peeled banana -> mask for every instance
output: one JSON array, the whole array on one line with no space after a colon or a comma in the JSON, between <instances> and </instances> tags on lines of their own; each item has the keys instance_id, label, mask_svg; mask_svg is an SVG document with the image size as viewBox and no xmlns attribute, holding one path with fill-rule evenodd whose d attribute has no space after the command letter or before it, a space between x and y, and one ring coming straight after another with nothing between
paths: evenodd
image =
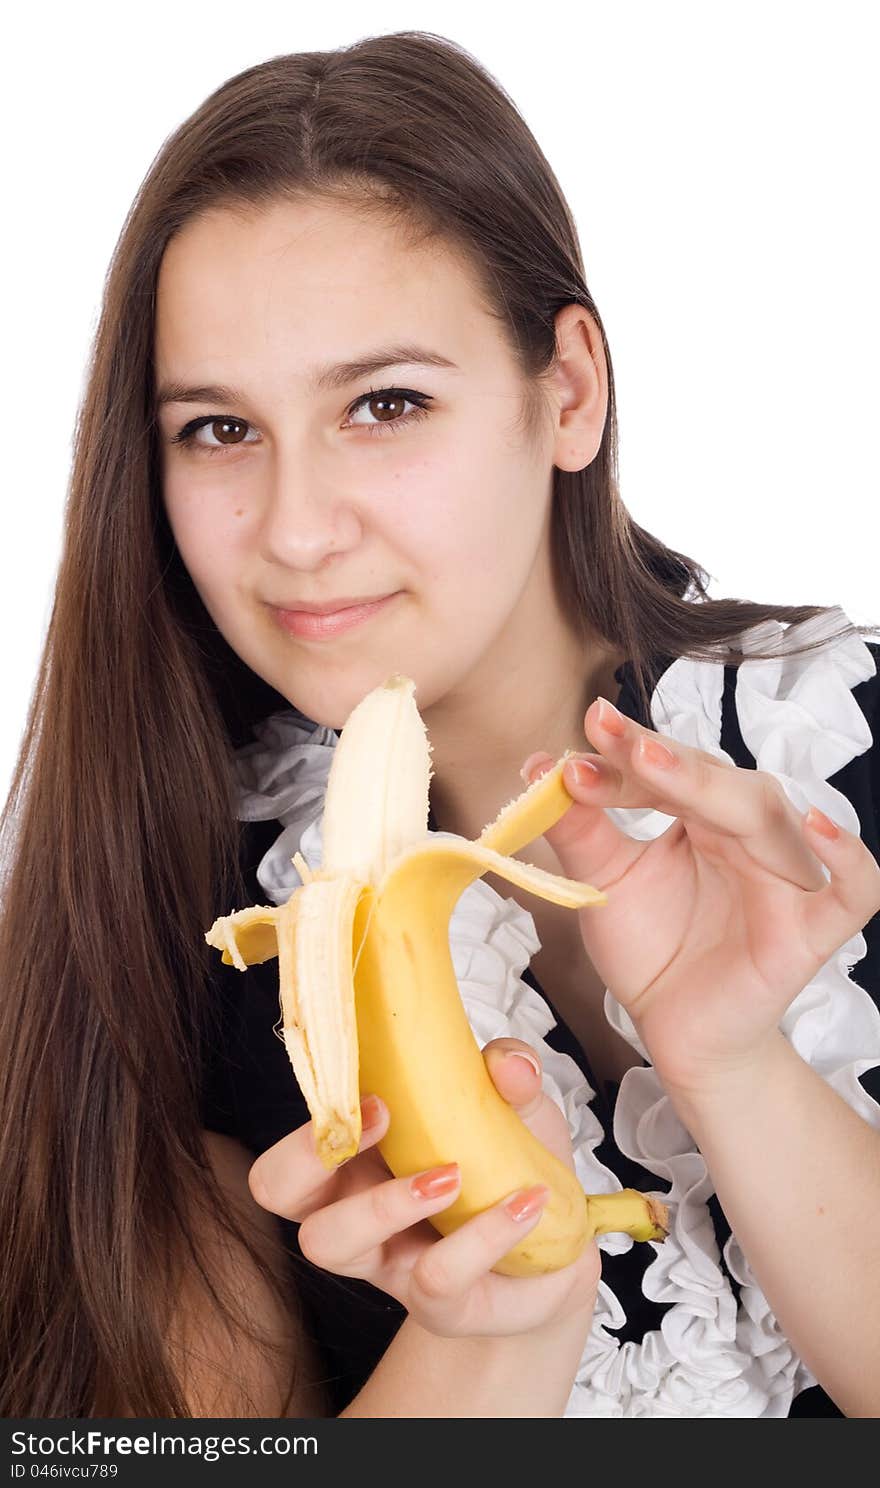
<instances>
[{"instance_id":1,"label":"peeled banana","mask_svg":"<svg viewBox=\"0 0 880 1488\"><path fill-rule=\"evenodd\" d=\"M361 1134L360 1094L377 1093L390 1109L390 1124L379 1148L392 1173L399 1177L451 1161L459 1164L462 1185L455 1201L429 1221L443 1235L518 1189L544 1183L550 1191L539 1222L493 1268L505 1275L530 1275L569 1265L593 1235L620 1230L639 1240L663 1240L667 1216L662 1202L629 1189L606 1195L585 1195L574 1173L535 1138L493 1085L461 1001L449 946L449 918L464 888L488 871L555 903L573 908L603 904L607 897L595 888L518 861L510 855L546 831L572 804L561 777L566 756L503 809L475 842L450 833L429 833L430 746L409 677L394 676L364 697L348 717L334 752L324 806L322 867L312 872L298 852L293 859L303 883L283 906L253 906L216 919L204 939L240 970L278 955L283 1039L312 1118L318 1154L330 1169L357 1152Z\"/></svg>"}]
</instances>

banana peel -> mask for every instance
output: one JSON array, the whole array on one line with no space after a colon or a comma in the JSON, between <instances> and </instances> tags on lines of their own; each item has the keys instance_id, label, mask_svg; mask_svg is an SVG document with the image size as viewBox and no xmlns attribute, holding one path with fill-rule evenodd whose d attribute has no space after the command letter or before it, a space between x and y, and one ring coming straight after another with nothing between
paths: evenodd
<instances>
[{"instance_id":1,"label":"banana peel","mask_svg":"<svg viewBox=\"0 0 880 1488\"><path fill-rule=\"evenodd\" d=\"M511 855L548 830L572 804L561 774L568 754L506 806L476 840L429 832L430 747L410 679L396 675L370 693L353 709L337 742L325 797L322 866L313 872L298 852L293 859L303 883L282 906L252 906L216 919L204 939L240 970L278 955L282 1036L313 1122L317 1152L329 1170L357 1153L361 1136L360 1094L377 1093L390 1109L390 1124L378 1148L393 1174L401 1176L457 1161L462 1179L457 1199L429 1220L444 1235L516 1190L542 1183L550 1190L540 1220L493 1269L504 1274L529 1276L569 1265L596 1234L621 1231L640 1241L662 1241L667 1233L667 1210L659 1199L630 1189L603 1195L585 1195L574 1172L535 1138L493 1084L462 1004L449 946L449 919L466 887L488 871L543 898L572 909L602 906L608 898L594 887L521 862Z\"/></svg>"}]
</instances>

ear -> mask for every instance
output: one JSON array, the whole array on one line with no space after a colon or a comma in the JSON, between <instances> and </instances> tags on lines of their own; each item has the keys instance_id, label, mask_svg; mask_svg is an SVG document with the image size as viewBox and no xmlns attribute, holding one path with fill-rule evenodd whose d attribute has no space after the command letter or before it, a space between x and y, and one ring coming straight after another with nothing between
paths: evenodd
<instances>
[{"instance_id":1,"label":"ear","mask_svg":"<svg viewBox=\"0 0 880 1488\"><path fill-rule=\"evenodd\" d=\"M548 381L549 393L559 402L552 462L561 470L576 471L588 466L598 453L606 421L608 402L608 374L602 336L596 321L582 305L573 303L562 308L555 317L556 339L556 360Z\"/></svg>"}]
</instances>

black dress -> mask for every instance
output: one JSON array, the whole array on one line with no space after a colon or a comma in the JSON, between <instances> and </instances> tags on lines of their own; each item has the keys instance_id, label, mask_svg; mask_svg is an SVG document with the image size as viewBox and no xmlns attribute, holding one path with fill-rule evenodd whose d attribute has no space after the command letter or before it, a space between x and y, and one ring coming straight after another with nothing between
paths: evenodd
<instances>
[{"instance_id":1,"label":"black dress","mask_svg":"<svg viewBox=\"0 0 880 1488\"><path fill-rule=\"evenodd\" d=\"M211 971L221 1013L221 1035L209 1064L204 1096L204 1126L236 1138L256 1156L310 1118L282 1042L273 1030L278 1021L278 964L275 960L249 968L245 976L213 954ZM366 1282L334 1276L313 1265L298 1251L298 1225L282 1221L305 1317L323 1366L323 1382L331 1411L337 1415L362 1387L404 1319L405 1308ZM876 673L851 689L875 743L828 779L855 807L863 840L880 862L880 678ZM656 1254L650 1245L634 1245L622 1254L603 1254L603 1275L622 1304L627 1318L616 1337L637 1341L659 1325L669 1305L653 1301L642 1291L642 1276ZM606 1134L595 1156L616 1174L623 1185L662 1193L663 1180L623 1155L614 1141L612 1123L616 1086L608 1097L598 1093L591 1105ZM255 875L258 863L280 834L278 820L241 824L242 864L253 904L267 902ZM737 666L724 667L720 745L737 765L754 769L757 763L743 741L735 704ZM880 1006L880 918L877 914L864 930L868 953L854 968L853 978ZM598 1087L578 1042L542 992L557 1023L545 1037L550 1046L572 1056L595 1091ZM800 1390L789 1411L790 1416L841 1415L820 1386ZM651 728L655 725L639 709L628 663L615 674L621 686L618 708ZM714 1195L708 1204L720 1251L731 1232ZM860 1076L864 1089L880 1103L880 1065ZM652 670L657 681L671 661L661 657ZM522 979L542 991L528 966ZM880 657L880 645L868 645L876 664ZM738 1285L721 1260L735 1296Z\"/></svg>"}]
</instances>

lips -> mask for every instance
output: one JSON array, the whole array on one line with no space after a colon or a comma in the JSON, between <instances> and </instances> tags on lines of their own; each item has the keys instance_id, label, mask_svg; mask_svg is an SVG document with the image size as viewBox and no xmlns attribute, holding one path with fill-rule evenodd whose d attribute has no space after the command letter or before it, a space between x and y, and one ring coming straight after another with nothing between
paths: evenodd
<instances>
[{"instance_id":1,"label":"lips","mask_svg":"<svg viewBox=\"0 0 880 1488\"><path fill-rule=\"evenodd\" d=\"M396 599L401 591L369 600L335 600L331 609L273 607L273 613L279 625L290 634L303 638L318 640L330 637L358 626L381 612Z\"/></svg>"},{"instance_id":2,"label":"lips","mask_svg":"<svg viewBox=\"0 0 880 1488\"><path fill-rule=\"evenodd\" d=\"M313 603L302 601L282 602L271 606L286 613L332 614L345 609L376 603L388 597L388 593L376 596L346 597L320 603Z\"/></svg>"}]
</instances>

